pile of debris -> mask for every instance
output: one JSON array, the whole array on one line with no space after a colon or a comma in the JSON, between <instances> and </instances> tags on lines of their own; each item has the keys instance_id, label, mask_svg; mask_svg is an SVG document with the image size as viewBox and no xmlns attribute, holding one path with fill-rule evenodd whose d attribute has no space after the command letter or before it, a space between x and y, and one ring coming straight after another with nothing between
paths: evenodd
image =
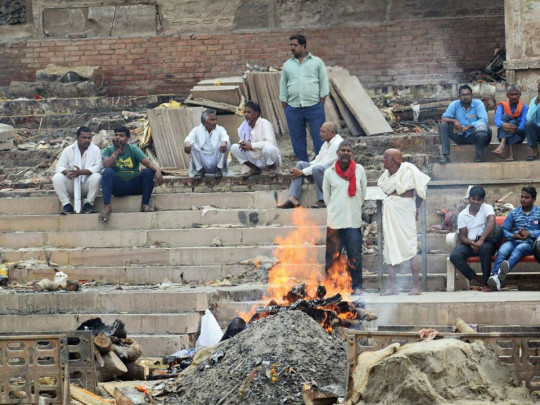
<instances>
[{"instance_id":1,"label":"pile of debris","mask_svg":"<svg viewBox=\"0 0 540 405\"><path fill-rule=\"evenodd\" d=\"M195 357L191 366L184 370L174 383L164 385L155 389L169 395L164 402L168 404L192 404L196 403L221 404L303 404L302 393L302 386L307 383L335 392L337 396L344 397L347 364L346 357L346 345L342 338L328 334L316 321L301 311L285 311L274 316L270 316L250 324L246 330L227 340L206 350L200 351Z\"/></svg>"}]
</instances>

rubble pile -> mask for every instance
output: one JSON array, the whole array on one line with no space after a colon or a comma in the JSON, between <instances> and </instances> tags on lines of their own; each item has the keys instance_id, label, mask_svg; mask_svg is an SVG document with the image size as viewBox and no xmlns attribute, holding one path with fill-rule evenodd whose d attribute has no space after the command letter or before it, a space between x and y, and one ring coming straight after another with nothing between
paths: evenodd
<instances>
[{"instance_id":1,"label":"rubble pile","mask_svg":"<svg viewBox=\"0 0 540 405\"><path fill-rule=\"evenodd\" d=\"M518 404L532 404L527 389L519 386L518 381L511 377L509 370L500 363L494 351L481 341L468 343L455 339L440 339L426 342L418 342L403 346L395 353L374 364L369 374L369 379L363 391L362 399L368 404L437 404L441 403L464 404L484 404L491 403Z\"/></svg>"},{"instance_id":2,"label":"rubble pile","mask_svg":"<svg viewBox=\"0 0 540 405\"><path fill-rule=\"evenodd\" d=\"M303 404L302 389L303 384L315 384L328 390L339 391L338 396L344 396L347 362L345 341L339 337L330 335L313 319L301 311L285 311L275 316L266 317L249 325L247 329L235 336L213 347L207 358L197 364L196 358L193 365L182 373L175 383L168 387L169 397L164 401L168 404Z\"/></svg>"}]
</instances>

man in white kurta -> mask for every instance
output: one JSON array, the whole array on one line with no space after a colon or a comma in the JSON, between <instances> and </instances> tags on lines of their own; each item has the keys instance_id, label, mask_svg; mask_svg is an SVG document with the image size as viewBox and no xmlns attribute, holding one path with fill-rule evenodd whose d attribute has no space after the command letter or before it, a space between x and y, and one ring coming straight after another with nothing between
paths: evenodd
<instances>
[{"instance_id":1,"label":"man in white kurta","mask_svg":"<svg viewBox=\"0 0 540 405\"><path fill-rule=\"evenodd\" d=\"M188 136L185 138L184 151L190 155L190 161L189 176L199 180L207 174L211 174L216 178L221 178L223 175L230 176L234 175L228 167L227 163L228 151L230 147L229 137L225 129L217 124L217 115L215 109L207 109L202 113L200 125L192 129Z\"/></svg>"},{"instance_id":2,"label":"man in white kurta","mask_svg":"<svg viewBox=\"0 0 540 405\"><path fill-rule=\"evenodd\" d=\"M338 128L336 124L332 122L326 122L321 126L320 133L321 138L324 142L317 156L311 162L298 161L295 167L290 170L290 174L292 181L289 190L289 199L283 203L278 205L278 208L293 208L300 205L300 198L302 191L302 185L305 179L315 184L317 201L310 208L325 208L325 206L322 186L325 170L335 163L337 159L337 151L339 144L344 140L338 133Z\"/></svg>"},{"instance_id":3,"label":"man in white kurta","mask_svg":"<svg viewBox=\"0 0 540 405\"><path fill-rule=\"evenodd\" d=\"M417 167L410 163L402 161L402 153L396 149L389 149L384 152L383 163L386 170L379 179L378 185L387 196L383 203L383 228L384 244L383 253L384 261L389 267L389 276L390 280L388 289L380 295L398 295L397 278L397 271L401 263L409 260L413 277L413 287L409 294L414 295L422 294L419 279L419 264L417 258L417 237L416 220L419 208L426 196L427 185L430 180L429 176L422 173Z\"/></svg>"},{"instance_id":4,"label":"man in white kurta","mask_svg":"<svg viewBox=\"0 0 540 405\"><path fill-rule=\"evenodd\" d=\"M254 175L258 175L263 171L279 170L281 159L280 152L276 140L272 124L267 120L260 117L261 109L259 105L252 101L248 101L244 107L245 122L238 129L239 143L231 145L231 153L239 162L242 166L241 172L244 177L249 177Z\"/></svg>"},{"instance_id":5,"label":"man in white kurta","mask_svg":"<svg viewBox=\"0 0 540 405\"><path fill-rule=\"evenodd\" d=\"M96 212L93 207L95 199L100 187L102 163L101 154L98 146L92 143L92 134L90 129L86 127L80 127L77 131L76 141L64 149L57 163L55 174L52 180L54 188L62 205L62 209L60 213L64 215L76 212L92 213ZM84 197L84 205L82 205L82 198ZM73 206L71 203L71 198L73 198Z\"/></svg>"}]
</instances>

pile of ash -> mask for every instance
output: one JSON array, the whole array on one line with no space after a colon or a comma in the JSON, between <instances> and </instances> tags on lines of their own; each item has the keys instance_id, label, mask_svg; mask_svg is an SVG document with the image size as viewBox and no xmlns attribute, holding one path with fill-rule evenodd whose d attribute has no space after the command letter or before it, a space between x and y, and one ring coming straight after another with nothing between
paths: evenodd
<instances>
[{"instance_id":1,"label":"pile of ash","mask_svg":"<svg viewBox=\"0 0 540 405\"><path fill-rule=\"evenodd\" d=\"M310 383L344 396L346 379L347 359L345 341L340 337L330 335L313 319L301 311L285 311L277 315L266 317L249 325L247 329L232 338L212 347L207 358L185 370L172 386L168 386L169 395L165 400L166 404L302 404L302 385Z\"/></svg>"}]
</instances>

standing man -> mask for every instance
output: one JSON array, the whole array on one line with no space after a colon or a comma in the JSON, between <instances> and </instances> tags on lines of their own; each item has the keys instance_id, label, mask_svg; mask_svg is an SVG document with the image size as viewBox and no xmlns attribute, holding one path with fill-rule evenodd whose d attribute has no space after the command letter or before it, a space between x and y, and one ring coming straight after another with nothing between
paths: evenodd
<instances>
[{"instance_id":1,"label":"standing man","mask_svg":"<svg viewBox=\"0 0 540 405\"><path fill-rule=\"evenodd\" d=\"M488 116L484 105L482 101L477 99L473 99L471 86L463 85L459 89L459 100L453 101L442 116L439 128L439 134L442 150L442 157L439 161L440 164L450 163L450 138L458 145L470 144L474 144L476 152L475 162L483 162L483 148L490 143L492 135L491 130L488 126Z\"/></svg>"},{"instance_id":2,"label":"standing man","mask_svg":"<svg viewBox=\"0 0 540 405\"><path fill-rule=\"evenodd\" d=\"M224 172L228 175L232 175L229 171L227 164L228 151L230 147L229 137L225 129L217 124L217 115L216 110L208 108L201 114L201 124L197 127L193 128L185 139L184 150L190 157L190 161L189 176L199 180L207 174L213 174L216 179L223 178Z\"/></svg>"},{"instance_id":3,"label":"standing man","mask_svg":"<svg viewBox=\"0 0 540 405\"><path fill-rule=\"evenodd\" d=\"M427 184L431 179L411 163L403 162L401 152L396 149L387 149L383 155L383 163L385 170L378 181L378 185L387 196L383 203L383 222L382 226L384 239L383 255L384 261L389 267L389 288L380 295L395 295L399 293L397 285L397 272L401 263L409 261L413 278L413 287L408 295L421 295L421 289L419 279L419 262L417 256L417 232L416 221L422 201L426 198Z\"/></svg>"},{"instance_id":4,"label":"standing man","mask_svg":"<svg viewBox=\"0 0 540 405\"><path fill-rule=\"evenodd\" d=\"M104 149L102 153L104 169L102 175L102 190L104 207L99 217L99 221L104 223L108 221L109 217L112 212L111 201L111 196L142 195L140 212L150 212L154 210L148 204L155 184L159 186L162 182L162 174L159 168L147 158L145 154L137 147L128 143L130 139L130 132L128 128L124 127L119 127L114 130L114 137L111 145ZM142 171L139 169L141 163L147 168Z\"/></svg>"},{"instance_id":5,"label":"standing man","mask_svg":"<svg viewBox=\"0 0 540 405\"><path fill-rule=\"evenodd\" d=\"M346 140L340 143L337 152L337 162L325 171L323 181L324 201L327 207L326 263L325 268L326 274L331 277L334 271L333 267L340 262L343 246L347 253L347 269L351 277L353 294L362 294L362 233L361 229L362 221L362 207L366 194L367 180L364 168L352 159L352 149L350 141Z\"/></svg>"},{"instance_id":6,"label":"standing man","mask_svg":"<svg viewBox=\"0 0 540 405\"><path fill-rule=\"evenodd\" d=\"M93 206L100 185L102 164L99 147L92 143L92 134L90 128L82 126L77 129L76 138L76 142L65 148L62 152L56 167L56 172L52 180L55 191L62 205L62 209L60 213L61 215L71 214L75 212L81 213L81 197L86 197L82 209L83 213L95 213ZM74 203L74 207L70 202L70 197L73 197Z\"/></svg>"},{"instance_id":7,"label":"standing man","mask_svg":"<svg viewBox=\"0 0 540 405\"><path fill-rule=\"evenodd\" d=\"M525 130L527 138L527 143L531 150L531 155L527 156L526 159L527 161L531 161L535 160L539 158L538 142L540 142L540 115L539 111L540 103L540 81L537 86L538 92L536 97L531 100L527 114L526 119L527 122L525 126Z\"/></svg>"},{"instance_id":8,"label":"standing man","mask_svg":"<svg viewBox=\"0 0 540 405\"><path fill-rule=\"evenodd\" d=\"M470 189L468 198L469 204L458 216L458 244L451 253L450 260L459 271L469 280L473 279L484 286L483 290L488 291L492 290L486 285L491 273L491 259L496 250L496 244L488 237L495 227L495 216L493 207L489 204L485 204L485 190L479 186L475 186ZM483 275L482 278L478 276L466 261L468 257L479 256Z\"/></svg>"},{"instance_id":9,"label":"standing man","mask_svg":"<svg viewBox=\"0 0 540 405\"><path fill-rule=\"evenodd\" d=\"M492 152L501 156L505 151L505 146L508 145L509 152L506 161L514 161L513 152L513 144L522 143L526 135L525 130L526 119L528 108L520 99L521 93L519 87L515 85L510 85L507 90L508 101L499 103L497 107L494 120L498 130L497 136L501 144Z\"/></svg>"},{"instance_id":10,"label":"standing man","mask_svg":"<svg viewBox=\"0 0 540 405\"><path fill-rule=\"evenodd\" d=\"M240 143L231 145L231 153L242 165L242 173L245 178L255 175L259 175L263 171L277 170L280 165L281 159L272 124L267 120L260 117L261 110L260 105L252 101L248 101L245 106L244 110L245 122L238 128L238 132Z\"/></svg>"},{"instance_id":11,"label":"standing man","mask_svg":"<svg viewBox=\"0 0 540 405\"><path fill-rule=\"evenodd\" d=\"M325 122L324 102L329 93L329 89L326 68L322 60L306 50L307 42L303 35L292 35L289 39L289 44L293 57L285 62L283 66L280 85L280 99L285 110L285 114L294 152L298 159L305 162L309 161L307 150L306 122L309 126L315 154L318 154L323 142L319 135L321 125Z\"/></svg>"},{"instance_id":12,"label":"standing man","mask_svg":"<svg viewBox=\"0 0 540 405\"><path fill-rule=\"evenodd\" d=\"M511 211L506 218L503 227L505 241L499 248L492 272L492 276L488 280L488 285L494 290L499 290L501 286L501 281L505 280L506 276L522 257L527 255L531 255L533 251L533 245L535 241L540 235L540 208L534 204L538 193L534 187L530 186L522 188L520 199L521 206Z\"/></svg>"},{"instance_id":13,"label":"standing man","mask_svg":"<svg viewBox=\"0 0 540 405\"><path fill-rule=\"evenodd\" d=\"M292 181L289 190L289 199L284 203L278 205L278 208L294 208L300 205L299 201L301 194L304 177L315 184L317 197L317 202L310 207L313 208L325 208L326 206L324 201L323 188L324 171L333 164L337 159L337 149L343 139L337 132L338 129L336 124L332 122L326 122L321 126L320 135L324 143L321 148L315 159L310 162L300 161L296 163L296 167L290 170L290 174Z\"/></svg>"}]
</instances>

